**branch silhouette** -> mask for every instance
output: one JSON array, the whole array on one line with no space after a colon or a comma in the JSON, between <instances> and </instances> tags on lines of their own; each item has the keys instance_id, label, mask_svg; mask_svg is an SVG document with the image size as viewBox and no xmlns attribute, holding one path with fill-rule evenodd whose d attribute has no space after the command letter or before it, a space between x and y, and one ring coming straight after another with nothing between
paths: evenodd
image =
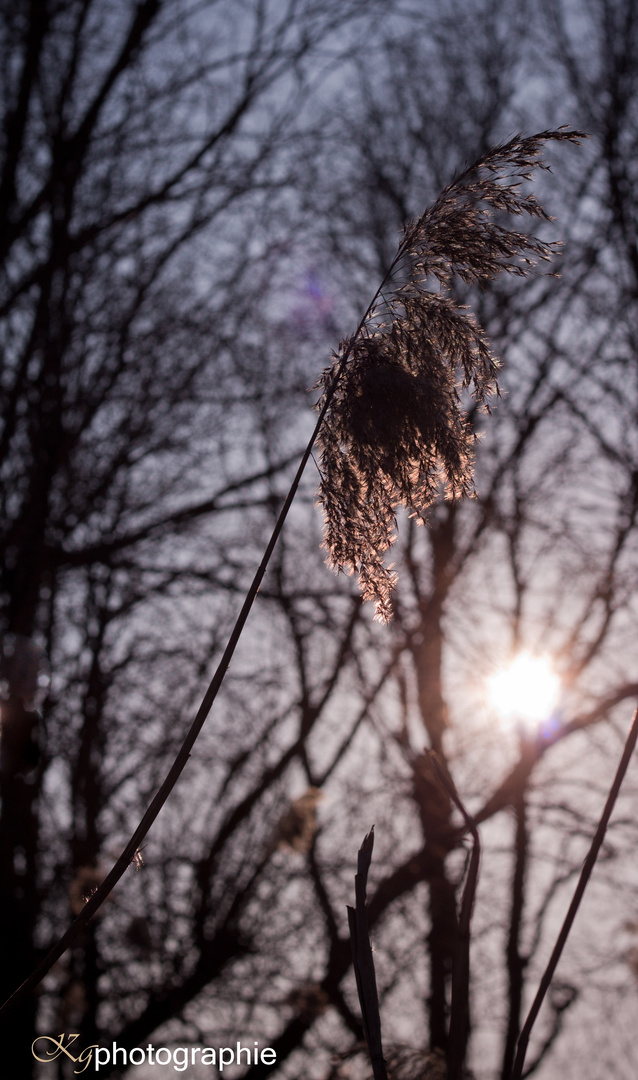
<instances>
[{"instance_id":1,"label":"branch silhouette","mask_svg":"<svg viewBox=\"0 0 638 1080\"><path fill-rule=\"evenodd\" d=\"M481 403L496 391L497 363L482 329L449 291L454 278L482 286L501 272L525 276L538 259L547 260L556 252L556 245L501 225L502 214L550 220L535 196L520 190L536 169L548 170L540 155L547 142L579 143L586 133L565 128L512 139L491 149L461 173L417 220L407 227L394 258L353 335L345 341L321 380L322 394L317 406L318 418L215 673L169 771L117 861L70 927L32 973L0 1008L0 1021L33 990L86 926L128 868L183 771L224 680L315 444L320 440L322 477L318 494L326 517L326 544L333 567L358 572L364 598L375 600L378 619L388 620L394 576L382 558L393 538L397 505L421 512L444 488L451 497L471 492L473 436L464 417L461 392L469 389Z\"/></svg>"}]
</instances>

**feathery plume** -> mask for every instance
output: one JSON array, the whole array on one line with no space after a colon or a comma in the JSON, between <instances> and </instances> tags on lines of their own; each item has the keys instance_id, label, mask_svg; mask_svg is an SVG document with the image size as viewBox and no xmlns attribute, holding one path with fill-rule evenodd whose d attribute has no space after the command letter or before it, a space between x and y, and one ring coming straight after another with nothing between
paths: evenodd
<instances>
[{"instance_id":1,"label":"feathery plume","mask_svg":"<svg viewBox=\"0 0 638 1080\"><path fill-rule=\"evenodd\" d=\"M470 311L456 301L450 290L455 276L468 284L483 286L502 271L524 277L539 260L549 260L559 246L504 226L499 219L505 214L551 220L533 193L522 192L522 182L531 180L534 169L549 170L540 155L547 141L578 142L586 133L563 128L526 137L519 136L491 149L461 173L417 220L407 226L391 267L354 336L344 341L317 385L324 390L316 408L326 414L319 434L321 479L318 497L325 513L325 545L333 569L357 572L364 599L374 600L377 620L386 621L391 617L391 592L397 577L382 561L396 534L396 510L401 505L421 515L440 493L452 498L472 493L474 432L468 422L461 395L466 390L484 407L497 389L498 362L483 332Z\"/></svg>"}]
</instances>

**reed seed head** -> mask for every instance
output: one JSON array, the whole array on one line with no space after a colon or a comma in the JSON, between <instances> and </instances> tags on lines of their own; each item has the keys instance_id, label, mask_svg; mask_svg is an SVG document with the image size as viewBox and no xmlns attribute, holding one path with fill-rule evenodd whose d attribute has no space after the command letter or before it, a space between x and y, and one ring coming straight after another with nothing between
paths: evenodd
<instances>
[{"instance_id":1,"label":"reed seed head","mask_svg":"<svg viewBox=\"0 0 638 1080\"><path fill-rule=\"evenodd\" d=\"M455 276L468 284L484 286L501 272L526 276L539 260L549 260L559 246L503 225L504 214L550 220L534 195L521 189L537 169L549 169L540 156L545 144L552 141L578 142L586 134L563 128L527 137L519 136L486 152L447 187L430 208L406 228L392 266L354 337L344 341L320 380L322 395L316 407L326 412L319 436L321 481L318 494L324 513L327 560L335 569L357 573L364 599L374 601L377 620L386 621L391 617L391 595L397 576L383 560L396 535L396 511L401 505L421 516L439 494L449 498L472 494L475 435L462 400L463 391L484 407L498 390L496 357L470 309L459 304L451 291Z\"/></svg>"}]
</instances>

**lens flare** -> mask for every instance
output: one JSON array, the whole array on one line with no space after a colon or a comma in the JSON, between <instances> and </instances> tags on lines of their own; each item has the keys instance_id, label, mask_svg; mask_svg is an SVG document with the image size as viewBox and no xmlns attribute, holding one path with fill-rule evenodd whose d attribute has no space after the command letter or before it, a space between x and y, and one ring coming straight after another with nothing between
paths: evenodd
<instances>
[{"instance_id":1,"label":"lens flare","mask_svg":"<svg viewBox=\"0 0 638 1080\"><path fill-rule=\"evenodd\" d=\"M518 655L509 666L497 672L486 680L489 702L503 720L514 723L519 722L528 730L543 721L548 720L556 706L560 691L560 679L553 670L551 663L546 657L534 656L526 651Z\"/></svg>"}]
</instances>

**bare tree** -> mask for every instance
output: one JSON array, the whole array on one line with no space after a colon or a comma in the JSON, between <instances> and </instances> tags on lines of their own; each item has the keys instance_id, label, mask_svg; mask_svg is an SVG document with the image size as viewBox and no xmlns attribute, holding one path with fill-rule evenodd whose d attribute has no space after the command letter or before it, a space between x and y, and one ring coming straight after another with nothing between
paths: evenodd
<instances>
[{"instance_id":1,"label":"bare tree","mask_svg":"<svg viewBox=\"0 0 638 1080\"><path fill-rule=\"evenodd\" d=\"M374 6L356 3L144 3L34 2L2 5L1 299L2 341L0 506L3 655L2 822L0 829L3 941L0 982L3 999L29 971L48 940L99 882L110 847L155 780L163 752L170 753L177 724L208 664L250 552L251 513L268 515L278 496L277 480L296 442L293 429L275 445L272 399L280 431L300 385L286 358L278 358L246 328L248 314L262 303L278 247L297 217L293 194L298 162L289 147L310 71L336 60L344 27L356 38L358 16L370 17ZM173 957L150 981L163 1005L139 1009L139 980L133 1009L138 1031L150 1029L177 1011L247 947L233 927L259 868L248 871L217 931L210 930L209 869L202 853L194 855L202 900L188 927L201 961L178 974ZM89 1042L98 1038L103 983L121 985L116 962L109 973L107 921L88 927L80 946L56 972L44 1012L56 1026L72 1022ZM33 998L17 1015L10 1070L28 1075L37 1004ZM150 946L143 913L130 916L128 955L133 966ZM34 708L42 652L50 659L54 680L40 715ZM222 829L224 845L257 800L244 785L240 807ZM237 748L229 738L222 773L231 784ZM263 768L257 794L275 787L278 769ZM126 941L126 916L119 912L116 938ZM124 1022L114 1002L107 1022ZM230 546L241 518L242 546ZM164 867L179 894L185 883Z\"/></svg>"},{"instance_id":2,"label":"bare tree","mask_svg":"<svg viewBox=\"0 0 638 1080\"><path fill-rule=\"evenodd\" d=\"M50 658L54 681L39 717L7 658L2 669L14 692L3 708L4 798L19 808L2 826L8 961L8 992L94 887L162 774L281 500L284 470L308 421L298 409L299 391L315 380L336 329L355 323L396 247L397 233L470 160L514 130L571 122L595 136L573 161L564 154L545 194L560 224L546 235L566 238L562 278L499 285L470 298L504 362L506 390L477 447L477 498L430 509L424 529L404 519L392 554L401 574L389 631L371 622L351 582L332 578L323 566L312 478L302 490L214 716L142 855L75 949L50 974L40 1002L40 1030L80 1030L81 1040L132 1048L153 1039L212 1044L245 1032L276 1048L279 1075L355 1076L362 1043L345 914L356 847L374 820L378 831L369 902L386 1040L398 1077L439 1070L448 1045L451 967L465 857L459 821L432 774L424 744L437 747L482 830L485 852L474 938L470 1062L478 1077L507 1075L526 1000L597 813L598 776L637 685L632 658L622 649L634 626L635 562L632 365L635 355L635 298L630 279L629 185L620 224L609 177L631 169L633 78L623 76L623 132L614 169L591 115L607 99L591 88L592 71L617 71L607 45L627 44L626 72L633 72L630 4L592 3L590 44L602 66L578 65L580 22L558 19L550 43L534 7L488 1L384 15L382 40L349 27L350 67L333 82L337 104L322 119L324 154L295 108L320 43L322 65L334 59L340 19L373 11L370 4L210 5L40 5L4 11L7 246L5 269L2 481L6 630L35 642ZM567 686L562 715L528 738L496 730L481 698L483 672L520 647L551 649ZM560 1033L599 990L573 954L553 991L528 1063L539 1076L554 1066ZM521 97L528 69L542 62L564 105ZM626 863L607 860L607 876L619 902L598 954L630 911L622 903ZM34 1004L23 1018L15 1071L27 1075ZM610 840L623 853L635 839L629 812ZM601 881L598 909L613 910ZM23 638L4 636L14 655ZM293 289L271 288L288 274Z\"/></svg>"},{"instance_id":3,"label":"bare tree","mask_svg":"<svg viewBox=\"0 0 638 1080\"><path fill-rule=\"evenodd\" d=\"M473 1064L479 1075L509 1075L528 995L541 969L559 903L573 878L605 797L599 763L615 750L617 718L628 720L638 687L633 656L626 647L636 584L633 386L635 308L631 269L631 203L620 228L615 176L631 171L636 60L631 4L592 5L585 22L571 19L568 10L551 47L540 24L519 23L507 5L484 4L480 11L455 8L465 33L429 13L422 44L414 29L390 43L373 67L365 60L330 137L344 149L335 166L343 180L337 200L325 184L326 236L344 280L353 281L357 297L388 263L399 228L422 211L421 190L437 191L441 166L460 169L470 149L530 121L518 95L527 64L544 50L549 84L566 89L548 105L553 123L570 120L592 130L592 142L560 170L548 194L551 208L565 228L562 281L540 278L530 291L507 283L473 299L506 361L502 378L505 391L477 449L477 498L468 503L442 503L427 515L425 529L403 520L392 556L400 575L390 640L373 632L358 662L376 696L362 728L344 800L363 835L375 820L382 853L370 904L370 922L385 919L376 939L377 969L390 1030L402 1030L402 1014L411 1009L410 1051L422 1070L426 1055L449 1048L449 994L461 872L458 824L422 752L423 742L441 753L488 839L483 904L479 905L475 971ZM565 687L561 711L528 735L495 731L482 699L481 678L509 655L524 648L553 654ZM559 1036L573 1012L575 1024L601 997L585 961L572 953L552 994L527 1066L534 1073L551 1067ZM330 957L321 988L343 978L339 949L344 929L336 897L347 896L338 825L333 819L320 839L312 873L323 905ZM603 966L606 947L619 965L623 953L609 944L629 917L634 881L625 858L611 874L617 903L605 943L594 933L596 962ZM464 77L447 60L470 39L476 47L466 110L440 92L446 74L457 92ZM606 121L622 122L626 160L609 162L609 134L590 118L613 99ZM625 853L635 842L630 811L615 833ZM497 1053L481 1028L498 1022L503 1038ZM276 1043L283 1054L299 1027L296 1019ZM433 135L429 125L436 107L446 118ZM620 985L631 994L631 970L626 964ZM513 820L511 842L502 815L506 810ZM504 867L499 850L510 847L511 864ZM380 691L373 674L390 674ZM589 1074L600 1075L602 1053ZM588 41L580 61L581 32ZM353 196L343 197L349 177ZM459 139L457 109L464 120Z\"/></svg>"}]
</instances>

